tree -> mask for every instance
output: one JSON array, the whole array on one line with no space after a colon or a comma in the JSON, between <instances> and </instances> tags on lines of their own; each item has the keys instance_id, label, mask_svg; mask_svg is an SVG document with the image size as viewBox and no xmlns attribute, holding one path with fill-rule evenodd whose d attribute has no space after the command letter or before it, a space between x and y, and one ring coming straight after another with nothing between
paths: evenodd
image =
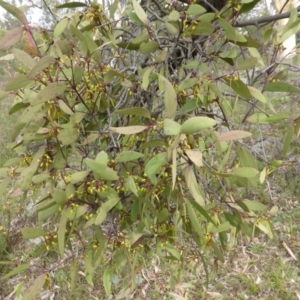
<instances>
[{"instance_id":1,"label":"tree","mask_svg":"<svg viewBox=\"0 0 300 300\"><path fill-rule=\"evenodd\" d=\"M228 3L218 12L215 7L204 1L203 5L180 2L148 1L141 4L134 0L122 11L117 0L109 7L109 15L99 4L73 2L60 5L58 9L75 9L74 13L60 20L56 25L53 32L31 29L24 14L17 8L1 0L0 5L22 22L25 29L13 29L2 39L1 48L11 48L13 38L24 31L27 41L26 51L13 49L14 58L22 65L18 68L20 74L8 83L1 97L11 94L17 95L10 113L21 113L13 134L13 141L21 133L23 138L11 148L22 155L9 160L0 171L2 178L1 193L10 185L15 189L9 196L22 199L26 203L28 192L33 192L37 207L39 226L21 229L24 239L42 237L44 242L39 248L39 255L49 252L58 254L63 261L53 267L41 267L36 279L24 295L24 299L32 299L47 280L49 273L70 264L73 289L78 267L83 270L88 283L92 284L95 272L101 270L106 294L124 294L124 290L113 290L112 276L125 276L129 294L135 287L136 268L153 252L158 253L162 259L175 261L179 270L172 275L172 284L176 283L191 247L195 248L208 275L210 256L220 263L224 261L224 252L234 245L238 233L251 237L261 231L273 238L272 224L269 218L279 209L251 199L250 190L263 190L267 177L277 168L282 166L294 133L299 135L299 120L293 120L274 111L269 92L283 92L300 93L299 89L289 83L280 80L278 55L281 46L298 25L298 12L291 10L290 21L278 34L274 28L260 29L261 41L246 34L245 26L265 24L290 14L240 21L241 14L250 12L258 1L242 4L238 1ZM248 142L255 124L271 124L285 120L288 124L281 157L276 159L256 152ZM4 278L31 269L30 264L21 264Z\"/></svg>"}]
</instances>

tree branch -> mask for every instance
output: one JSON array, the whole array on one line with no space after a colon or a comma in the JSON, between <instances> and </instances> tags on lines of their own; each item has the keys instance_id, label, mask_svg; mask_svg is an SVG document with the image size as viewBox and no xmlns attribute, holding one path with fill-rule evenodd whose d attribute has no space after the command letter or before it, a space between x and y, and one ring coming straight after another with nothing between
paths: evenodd
<instances>
[{"instance_id":1,"label":"tree branch","mask_svg":"<svg viewBox=\"0 0 300 300\"><path fill-rule=\"evenodd\" d=\"M261 17L261 18L235 22L231 25L234 27L244 27L252 25L257 26L260 24L268 23L279 20L289 18L291 13L289 12L285 12L287 13L272 15L274 16ZM298 12L300 12L300 5L297 9ZM298 14L299 15L300 17L300 14Z\"/></svg>"}]
</instances>

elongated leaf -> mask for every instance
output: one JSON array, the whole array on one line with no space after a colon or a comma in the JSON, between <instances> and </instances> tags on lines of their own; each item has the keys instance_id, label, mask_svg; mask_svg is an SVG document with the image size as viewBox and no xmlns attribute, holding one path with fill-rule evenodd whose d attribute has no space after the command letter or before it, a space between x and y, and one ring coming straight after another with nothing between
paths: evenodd
<instances>
[{"instance_id":1,"label":"elongated leaf","mask_svg":"<svg viewBox=\"0 0 300 300\"><path fill-rule=\"evenodd\" d=\"M172 246L170 244L166 244L165 247L165 248L172 256L178 260L182 259L181 258L180 252Z\"/></svg>"},{"instance_id":2,"label":"elongated leaf","mask_svg":"<svg viewBox=\"0 0 300 300\"><path fill-rule=\"evenodd\" d=\"M248 88L252 96L258 100L263 103L266 103L267 101L266 97L261 92L255 88L250 86L248 86Z\"/></svg>"},{"instance_id":3,"label":"elongated leaf","mask_svg":"<svg viewBox=\"0 0 300 300\"><path fill-rule=\"evenodd\" d=\"M238 167L240 168L236 168L233 173L238 176L241 177L248 178L252 178L258 175L259 173L259 171L257 169L249 167Z\"/></svg>"},{"instance_id":4,"label":"elongated leaf","mask_svg":"<svg viewBox=\"0 0 300 300\"><path fill-rule=\"evenodd\" d=\"M284 82L278 81L280 82L273 82L266 85L265 90L265 91L274 92L282 92L295 93L300 94L300 89L291 84L287 83L288 82Z\"/></svg>"},{"instance_id":5,"label":"elongated leaf","mask_svg":"<svg viewBox=\"0 0 300 300\"><path fill-rule=\"evenodd\" d=\"M185 153L188 157L193 163L194 165L198 167L202 167L203 166L202 153L198 150L185 150Z\"/></svg>"},{"instance_id":6,"label":"elongated leaf","mask_svg":"<svg viewBox=\"0 0 300 300\"><path fill-rule=\"evenodd\" d=\"M187 11L186 10L187 15L198 15L202 14L206 12L206 9L200 5L196 4L191 4L193 5L190 5Z\"/></svg>"},{"instance_id":7,"label":"elongated leaf","mask_svg":"<svg viewBox=\"0 0 300 300\"><path fill-rule=\"evenodd\" d=\"M30 55L23 51L15 48L15 49L12 50L12 52L17 60L22 63L30 69L31 69L35 66L36 62Z\"/></svg>"},{"instance_id":8,"label":"elongated leaf","mask_svg":"<svg viewBox=\"0 0 300 300\"><path fill-rule=\"evenodd\" d=\"M144 157L144 154L138 152L132 151L124 151L120 153L119 153L116 157L115 161L119 163L124 162L133 161L138 159Z\"/></svg>"},{"instance_id":9,"label":"elongated leaf","mask_svg":"<svg viewBox=\"0 0 300 300\"><path fill-rule=\"evenodd\" d=\"M186 134L192 134L200 131L201 129L210 128L216 125L216 121L214 119L206 117L193 117L189 119L182 124L180 132Z\"/></svg>"},{"instance_id":10,"label":"elongated leaf","mask_svg":"<svg viewBox=\"0 0 300 300\"><path fill-rule=\"evenodd\" d=\"M172 119L176 112L177 108L177 95L175 90L173 86L168 80L164 78L163 81L165 89L164 97L164 101L168 118Z\"/></svg>"},{"instance_id":11,"label":"elongated leaf","mask_svg":"<svg viewBox=\"0 0 300 300\"><path fill-rule=\"evenodd\" d=\"M2 0L0 0L0 6L6 10L9 13L15 17L25 26L27 26L28 22L24 13L20 9L15 6L8 3Z\"/></svg>"},{"instance_id":12,"label":"elongated leaf","mask_svg":"<svg viewBox=\"0 0 300 300\"><path fill-rule=\"evenodd\" d=\"M128 126L126 127L110 127L110 130L120 134L129 135L138 133L143 131L149 127L145 126Z\"/></svg>"},{"instance_id":13,"label":"elongated leaf","mask_svg":"<svg viewBox=\"0 0 300 300\"><path fill-rule=\"evenodd\" d=\"M169 136L170 134L170 136L174 135L178 135L180 133L181 125L176 122L168 118L164 120L164 133Z\"/></svg>"},{"instance_id":14,"label":"elongated leaf","mask_svg":"<svg viewBox=\"0 0 300 300\"><path fill-rule=\"evenodd\" d=\"M166 153L159 153L159 154L151 158L150 161L148 161L145 167L145 173L152 181L153 182L156 180L155 175L158 173L159 169L167 163L167 158Z\"/></svg>"},{"instance_id":15,"label":"elongated leaf","mask_svg":"<svg viewBox=\"0 0 300 300\"><path fill-rule=\"evenodd\" d=\"M42 57L35 65L27 75L28 78L33 79L34 79L37 74L47 68L51 65L55 63L55 58L51 56L45 55L47 56Z\"/></svg>"},{"instance_id":16,"label":"elongated leaf","mask_svg":"<svg viewBox=\"0 0 300 300\"><path fill-rule=\"evenodd\" d=\"M243 203L247 206L249 210L260 211L267 211L267 206L259 202L250 200L244 200Z\"/></svg>"},{"instance_id":17,"label":"elongated leaf","mask_svg":"<svg viewBox=\"0 0 300 300\"><path fill-rule=\"evenodd\" d=\"M6 279L21 273L22 272L23 272L30 268L32 266L29 264L23 264L15 268L7 274L1 278Z\"/></svg>"},{"instance_id":18,"label":"elongated leaf","mask_svg":"<svg viewBox=\"0 0 300 300\"><path fill-rule=\"evenodd\" d=\"M24 239L31 239L46 235L46 233L43 229L39 228L36 228L32 227L30 228L22 228L21 231L22 235Z\"/></svg>"},{"instance_id":19,"label":"elongated leaf","mask_svg":"<svg viewBox=\"0 0 300 300\"><path fill-rule=\"evenodd\" d=\"M188 215L192 225L196 233L198 234L200 241L204 239L203 231L199 221L195 212L190 202L188 200L184 203L186 203Z\"/></svg>"},{"instance_id":20,"label":"elongated leaf","mask_svg":"<svg viewBox=\"0 0 300 300\"><path fill-rule=\"evenodd\" d=\"M105 269L103 273L103 284L105 292L107 296L111 295L112 278L112 271L110 266L108 264Z\"/></svg>"},{"instance_id":21,"label":"elongated leaf","mask_svg":"<svg viewBox=\"0 0 300 300\"><path fill-rule=\"evenodd\" d=\"M6 87L5 88L6 91L13 91L27 86L34 83L35 82L27 78L27 76L23 74L20 74L7 83Z\"/></svg>"},{"instance_id":22,"label":"elongated leaf","mask_svg":"<svg viewBox=\"0 0 300 300\"><path fill-rule=\"evenodd\" d=\"M138 2L136 0L132 0L132 2L135 12L138 17L143 23L144 25L148 25L148 20L147 16L145 12Z\"/></svg>"},{"instance_id":23,"label":"elongated leaf","mask_svg":"<svg viewBox=\"0 0 300 300\"><path fill-rule=\"evenodd\" d=\"M65 245L65 235L67 219L67 215L68 209L64 208L62 212L61 211L61 216L58 228L57 236L58 240L58 247L59 253L62 259L64 257Z\"/></svg>"},{"instance_id":24,"label":"elongated leaf","mask_svg":"<svg viewBox=\"0 0 300 300\"><path fill-rule=\"evenodd\" d=\"M137 187L134 180L132 176L130 176L126 179L125 183L125 187L126 187L136 196L138 196L138 192Z\"/></svg>"},{"instance_id":25,"label":"elongated leaf","mask_svg":"<svg viewBox=\"0 0 300 300\"><path fill-rule=\"evenodd\" d=\"M85 164L92 170L94 175L98 178L104 180L111 180L113 181L118 179L118 176L116 172L112 169L96 161L89 159L85 159Z\"/></svg>"},{"instance_id":26,"label":"elongated leaf","mask_svg":"<svg viewBox=\"0 0 300 300\"><path fill-rule=\"evenodd\" d=\"M49 100L51 100L57 97L58 96L62 95L65 91L67 87L67 85L63 83L50 83L50 84L40 91L37 95L33 100L31 104L34 106L40 104L41 104Z\"/></svg>"},{"instance_id":27,"label":"elongated leaf","mask_svg":"<svg viewBox=\"0 0 300 300\"><path fill-rule=\"evenodd\" d=\"M224 30L226 34L226 37L230 40L234 41L235 42L247 42L246 38L240 33L235 30L228 21L222 18L221 17L218 21L220 25Z\"/></svg>"},{"instance_id":28,"label":"elongated leaf","mask_svg":"<svg viewBox=\"0 0 300 300\"><path fill-rule=\"evenodd\" d=\"M25 300L29 300L36 299L37 294L38 295L42 288L45 282L46 278L46 274L42 274L37 278L36 278L34 282L31 285L26 291L22 299Z\"/></svg>"},{"instance_id":29,"label":"elongated leaf","mask_svg":"<svg viewBox=\"0 0 300 300\"><path fill-rule=\"evenodd\" d=\"M57 9L72 8L82 7L86 7L88 6L87 4L82 2L78 2L74 1L75 2L71 2L56 6Z\"/></svg>"},{"instance_id":30,"label":"elongated leaf","mask_svg":"<svg viewBox=\"0 0 300 300\"><path fill-rule=\"evenodd\" d=\"M146 108L138 107L129 107L131 108L127 108L120 110L118 110L115 112L121 115L128 115L141 116L149 119L151 118L151 114L150 113Z\"/></svg>"},{"instance_id":31,"label":"elongated leaf","mask_svg":"<svg viewBox=\"0 0 300 300\"><path fill-rule=\"evenodd\" d=\"M285 137L283 145L283 149L282 154L284 158L287 154L291 144L293 137L294 132L294 128L291 127L288 131L286 135L285 136Z\"/></svg>"},{"instance_id":32,"label":"elongated leaf","mask_svg":"<svg viewBox=\"0 0 300 300\"><path fill-rule=\"evenodd\" d=\"M219 135L217 138L218 141L230 141L242 139L248 137L250 137L252 134L248 132L239 130L235 130L227 132L226 132Z\"/></svg>"},{"instance_id":33,"label":"elongated leaf","mask_svg":"<svg viewBox=\"0 0 300 300\"><path fill-rule=\"evenodd\" d=\"M226 78L225 79L226 81L229 86L239 95L243 97L248 100L251 98L251 94L247 86L239 79L235 79L231 78L232 79Z\"/></svg>"}]
</instances>

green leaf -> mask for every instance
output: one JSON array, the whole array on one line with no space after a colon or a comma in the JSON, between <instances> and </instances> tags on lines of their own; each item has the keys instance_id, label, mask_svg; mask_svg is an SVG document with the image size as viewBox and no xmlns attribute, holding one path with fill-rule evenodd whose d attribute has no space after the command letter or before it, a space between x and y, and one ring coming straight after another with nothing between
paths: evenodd
<instances>
[{"instance_id":1,"label":"green leaf","mask_svg":"<svg viewBox=\"0 0 300 300\"><path fill-rule=\"evenodd\" d=\"M184 203L186 203L188 215L192 225L196 233L198 234L200 241L203 241L204 237L203 233L202 228L195 212L190 202L188 200Z\"/></svg>"},{"instance_id":2,"label":"green leaf","mask_svg":"<svg viewBox=\"0 0 300 300\"><path fill-rule=\"evenodd\" d=\"M241 163L242 167L249 167L257 169L257 163L255 159L249 150L248 150L244 148L239 145L237 149L237 153L239 157L239 159Z\"/></svg>"},{"instance_id":3,"label":"green leaf","mask_svg":"<svg viewBox=\"0 0 300 300\"><path fill-rule=\"evenodd\" d=\"M54 38L59 38L66 29L67 26L69 22L69 19L68 18L64 18L58 22L54 29L54 30L53 34Z\"/></svg>"},{"instance_id":4,"label":"green leaf","mask_svg":"<svg viewBox=\"0 0 300 300\"><path fill-rule=\"evenodd\" d=\"M87 4L82 2L78 2L74 1L75 2L71 2L56 6L57 9L70 8L85 7L89 6Z\"/></svg>"},{"instance_id":5,"label":"green leaf","mask_svg":"<svg viewBox=\"0 0 300 300\"><path fill-rule=\"evenodd\" d=\"M71 145L75 142L77 141L79 134L77 129L69 126L70 127L65 128L60 130L60 132L57 136L58 140L64 145L66 146Z\"/></svg>"},{"instance_id":6,"label":"green leaf","mask_svg":"<svg viewBox=\"0 0 300 300\"><path fill-rule=\"evenodd\" d=\"M107 166L93 160L87 158L87 159L84 160L85 164L93 171L94 176L98 178L99 179L113 181L117 180L119 178L116 172L112 169L108 167Z\"/></svg>"},{"instance_id":7,"label":"green leaf","mask_svg":"<svg viewBox=\"0 0 300 300\"><path fill-rule=\"evenodd\" d=\"M207 22L203 22L201 21L196 24L197 25L192 25L188 27L188 28L184 30L184 34L186 35L199 36L199 35L208 36L212 34L215 30L214 26L211 23Z\"/></svg>"},{"instance_id":8,"label":"green leaf","mask_svg":"<svg viewBox=\"0 0 300 300\"><path fill-rule=\"evenodd\" d=\"M132 115L144 117L149 119L151 118L151 114L150 113L146 108L138 107L129 107L131 108L127 108L120 110L118 110L115 112L121 115Z\"/></svg>"},{"instance_id":9,"label":"green leaf","mask_svg":"<svg viewBox=\"0 0 300 300\"><path fill-rule=\"evenodd\" d=\"M11 115L23 109L28 107L30 105L27 103L26 103L21 102L17 103L10 109L9 114L10 115Z\"/></svg>"},{"instance_id":10,"label":"green leaf","mask_svg":"<svg viewBox=\"0 0 300 300\"><path fill-rule=\"evenodd\" d=\"M257 169L249 167L239 167L235 169L234 168L233 174L234 174L240 177L248 178L252 178L258 175L259 173L259 171Z\"/></svg>"},{"instance_id":11,"label":"green leaf","mask_svg":"<svg viewBox=\"0 0 300 300\"><path fill-rule=\"evenodd\" d=\"M155 175L159 172L160 168L166 164L167 162L167 158L166 153L160 153L150 159L147 163L145 167L145 173L151 180L153 182L156 180Z\"/></svg>"},{"instance_id":12,"label":"green leaf","mask_svg":"<svg viewBox=\"0 0 300 300\"><path fill-rule=\"evenodd\" d=\"M141 87L145 90L147 90L149 83L149 77L153 71L154 69L154 67L152 66L149 67L145 69L143 74Z\"/></svg>"},{"instance_id":13,"label":"green leaf","mask_svg":"<svg viewBox=\"0 0 300 300\"><path fill-rule=\"evenodd\" d=\"M217 258L223 263L225 262L224 256L223 255L216 243L212 240L210 242L210 247L211 245L214 250L214 252Z\"/></svg>"},{"instance_id":14,"label":"green leaf","mask_svg":"<svg viewBox=\"0 0 300 300\"><path fill-rule=\"evenodd\" d=\"M248 88L240 79L226 78L225 79L225 80L230 87L239 95L243 97L248 100L251 98L251 94Z\"/></svg>"},{"instance_id":15,"label":"green leaf","mask_svg":"<svg viewBox=\"0 0 300 300\"><path fill-rule=\"evenodd\" d=\"M206 9L203 7L197 4L192 4L192 6L191 4L186 12L187 15L198 15L202 14L206 12Z\"/></svg>"},{"instance_id":16,"label":"green leaf","mask_svg":"<svg viewBox=\"0 0 300 300\"><path fill-rule=\"evenodd\" d=\"M145 12L138 2L136 0L132 0L133 7L135 11L135 12L138 17L143 23L143 24L147 26L148 25L148 21L147 16Z\"/></svg>"},{"instance_id":17,"label":"green leaf","mask_svg":"<svg viewBox=\"0 0 300 300\"><path fill-rule=\"evenodd\" d=\"M103 284L105 292L107 296L111 295L112 275L112 271L110 265L106 266L104 271L103 274ZM134 1L136 0L132 0Z\"/></svg>"},{"instance_id":18,"label":"green leaf","mask_svg":"<svg viewBox=\"0 0 300 300\"><path fill-rule=\"evenodd\" d=\"M272 239L274 238L274 235L269 221L267 220L262 220L264 221L256 222L255 224L261 231L268 235L269 238Z\"/></svg>"},{"instance_id":19,"label":"green leaf","mask_svg":"<svg viewBox=\"0 0 300 300\"><path fill-rule=\"evenodd\" d=\"M223 18L219 18L218 21L220 25L224 30L226 34L226 37L230 40L234 41L235 42L247 42L246 38L240 33L235 30L228 21Z\"/></svg>"},{"instance_id":20,"label":"green leaf","mask_svg":"<svg viewBox=\"0 0 300 300\"><path fill-rule=\"evenodd\" d=\"M248 87L248 88L252 96L258 100L263 103L267 103L267 99L266 98L260 91L253 87L249 86Z\"/></svg>"},{"instance_id":21,"label":"green leaf","mask_svg":"<svg viewBox=\"0 0 300 300\"><path fill-rule=\"evenodd\" d=\"M33 239L41 236L45 236L47 232L40 228L37 228L31 227L29 228L22 228L21 231L22 235L24 239Z\"/></svg>"},{"instance_id":22,"label":"green leaf","mask_svg":"<svg viewBox=\"0 0 300 300\"><path fill-rule=\"evenodd\" d=\"M250 200L243 200L245 201L241 201L245 204L249 210L258 211L267 211L267 206L259 202Z\"/></svg>"},{"instance_id":23,"label":"green leaf","mask_svg":"<svg viewBox=\"0 0 300 300\"><path fill-rule=\"evenodd\" d=\"M29 264L23 264L15 268L10 272L4 276L3 275L2 279L6 279L21 273L22 272L23 272L30 268L32 266Z\"/></svg>"},{"instance_id":24,"label":"green leaf","mask_svg":"<svg viewBox=\"0 0 300 300\"><path fill-rule=\"evenodd\" d=\"M169 244L165 244L164 248L175 258L178 260L182 259L181 258L180 252L172 246Z\"/></svg>"},{"instance_id":25,"label":"green leaf","mask_svg":"<svg viewBox=\"0 0 300 300\"><path fill-rule=\"evenodd\" d=\"M39 166L39 160L43 155L45 151L45 147L43 145L42 148L41 146L36 154L35 154L33 159L31 163L27 168L22 171L19 177L18 183L22 190L24 191L28 189L31 182L33 176L36 172Z\"/></svg>"},{"instance_id":26,"label":"green leaf","mask_svg":"<svg viewBox=\"0 0 300 300\"><path fill-rule=\"evenodd\" d=\"M140 46L140 52L143 54L151 54L155 52L159 47L159 43L155 41L151 41L147 42L143 42Z\"/></svg>"},{"instance_id":27,"label":"green leaf","mask_svg":"<svg viewBox=\"0 0 300 300\"><path fill-rule=\"evenodd\" d=\"M128 176L130 177L126 178L125 183L125 187L129 189L128 190L132 192L135 196L138 196L138 192L137 187L134 180L132 176Z\"/></svg>"},{"instance_id":28,"label":"green leaf","mask_svg":"<svg viewBox=\"0 0 300 300\"><path fill-rule=\"evenodd\" d=\"M68 209L66 208L65 207L61 213L60 223L59 221L57 236L58 240L58 247L59 253L62 259L64 257L65 245L65 234L67 221L67 217Z\"/></svg>"},{"instance_id":29,"label":"green leaf","mask_svg":"<svg viewBox=\"0 0 300 300\"><path fill-rule=\"evenodd\" d=\"M177 135L179 134L181 129L181 125L176 122L168 118L164 120L164 133L168 136Z\"/></svg>"},{"instance_id":30,"label":"green leaf","mask_svg":"<svg viewBox=\"0 0 300 300\"><path fill-rule=\"evenodd\" d=\"M186 90L187 89L195 85L199 80L200 79L195 78L192 78L182 81L178 87L178 91Z\"/></svg>"},{"instance_id":31,"label":"green leaf","mask_svg":"<svg viewBox=\"0 0 300 300\"><path fill-rule=\"evenodd\" d=\"M41 274L40 276L35 279L35 280L31 285L26 291L22 299L25 300L29 300L36 299L37 294L38 295L42 288L45 282L47 274Z\"/></svg>"},{"instance_id":32,"label":"green leaf","mask_svg":"<svg viewBox=\"0 0 300 300\"><path fill-rule=\"evenodd\" d=\"M51 56L47 56L42 57L35 65L27 75L28 78L30 79L34 79L37 74L47 68L51 65L55 63L55 58Z\"/></svg>"},{"instance_id":33,"label":"green leaf","mask_svg":"<svg viewBox=\"0 0 300 300\"><path fill-rule=\"evenodd\" d=\"M142 150L143 149L148 148L163 147L167 147L168 144L164 140L160 139L155 139L151 140L141 145L140 149Z\"/></svg>"},{"instance_id":34,"label":"green leaf","mask_svg":"<svg viewBox=\"0 0 300 300\"><path fill-rule=\"evenodd\" d=\"M195 201L200 205L204 206L205 204L205 202L202 191L201 191L199 183L197 181L194 171L193 167L189 165L189 166L186 167L183 172L185 177L185 180L189 189L190 192Z\"/></svg>"},{"instance_id":35,"label":"green leaf","mask_svg":"<svg viewBox=\"0 0 300 300\"><path fill-rule=\"evenodd\" d=\"M2 100L6 98L9 94L9 93L2 90L0 90L0 100Z\"/></svg>"},{"instance_id":36,"label":"green leaf","mask_svg":"<svg viewBox=\"0 0 300 300\"><path fill-rule=\"evenodd\" d=\"M252 9L261 1L259 0L254 0L252 1L243 3L241 9L240 8L240 13L246 13L250 11L252 11Z\"/></svg>"},{"instance_id":37,"label":"green leaf","mask_svg":"<svg viewBox=\"0 0 300 300\"><path fill-rule=\"evenodd\" d=\"M177 95L175 90L172 84L165 78L161 76L161 77L163 81L165 94L164 92L164 101L166 109L167 116L171 119L175 114L177 109Z\"/></svg>"},{"instance_id":38,"label":"green leaf","mask_svg":"<svg viewBox=\"0 0 300 300\"><path fill-rule=\"evenodd\" d=\"M170 34L174 35L178 35L179 34L179 30L173 25L168 22L165 23L166 28Z\"/></svg>"},{"instance_id":39,"label":"green leaf","mask_svg":"<svg viewBox=\"0 0 300 300\"><path fill-rule=\"evenodd\" d=\"M170 21L178 21L180 18L180 13L178 11L174 10L169 14L168 19Z\"/></svg>"},{"instance_id":40,"label":"green leaf","mask_svg":"<svg viewBox=\"0 0 300 300\"><path fill-rule=\"evenodd\" d=\"M196 116L198 117L192 117L183 123L181 127L180 133L188 134L192 134L200 131L201 129L210 128L216 125L216 121L214 119L206 117L200 117Z\"/></svg>"},{"instance_id":41,"label":"green leaf","mask_svg":"<svg viewBox=\"0 0 300 300\"><path fill-rule=\"evenodd\" d=\"M286 31L283 35L279 37L279 43L283 43L292 36L296 34L300 29L300 20L297 21L293 23L293 26Z\"/></svg>"},{"instance_id":42,"label":"green leaf","mask_svg":"<svg viewBox=\"0 0 300 300\"><path fill-rule=\"evenodd\" d=\"M230 230L231 228L231 226L229 222L225 222L220 224L216 227L214 227L208 232L214 233L218 233Z\"/></svg>"},{"instance_id":43,"label":"green leaf","mask_svg":"<svg viewBox=\"0 0 300 300\"><path fill-rule=\"evenodd\" d=\"M246 59L238 63L237 68L239 70L247 70L252 68L256 66L258 59L256 57L253 57Z\"/></svg>"},{"instance_id":44,"label":"green leaf","mask_svg":"<svg viewBox=\"0 0 300 300\"><path fill-rule=\"evenodd\" d=\"M273 82L266 85L265 90L265 91L274 92L282 92L295 93L300 94L300 89L296 87L295 86L285 82L277 81L275 82Z\"/></svg>"},{"instance_id":45,"label":"green leaf","mask_svg":"<svg viewBox=\"0 0 300 300\"><path fill-rule=\"evenodd\" d=\"M45 102L53 99L63 94L67 88L67 85L63 83L50 83L43 89L42 89L32 101L31 103L33 106L44 103Z\"/></svg>"},{"instance_id":46,"label":"green leaf","mask_svg":"<svg viewBox=\"0 0 300 300\"><path fill-rule=\"evenodd\" d=\"M288 119L288 116L284 115L282 115L268 116L262 113L257 113L250 116L245 120L250 123L263 124L273 123L276 122Z\"/></svg>"},{"instance_id":47,"label":"green leaf","mask_svg":"<svg viewBox=\"0 0 300 300\"><path fill-rule=\"evenodd\" d=\"M89 174L88 171L82 171L78 172L71 174L71 178L70 181L72 184L76 184L85 180L85 179L88 175Z\"/></svg>"},{"instance_id":48,"label":"green leaf","mask_svg":"<svg viewBox=\"0 0 300 300\"><path fill-rule=\"evenodd\" d=\"M161 223L166 221L169 217L169 212L167 208L164 208L159 212L158 217L158 222Z\"/></svg>"},{"instance_id":49,"label":"green leaf","mask_svg":"<svg viewBox=\"0 0 300 300\"><path fill-rule=\"evenodd\" d=\"M19 49L14 48L13 50L12 48L12 53L13 53L15 58L21 63L26 66L30 69L31 69L35 66L36 62L30 55L23 51Z\"/></svg>"},{"instance_id":50,"label":"green leaf","mask_svg":"<svg viewBox=\"0 0 300 300\"><path fill-rule=\"evenodd\" d=\"M176 115L184 115L188 113L193 111L201 105L201 102L196 98L195 98L188 101L177 111Z\"/></svg>"},{"instance_id":51,"label":"green leaf","mask_svg":"<svg viewBox=\"0 0 300 300\"><path fill-rule=\"evenodd\" d=\"M73 115L74 113L72 109L62 100L58 100L58 104L61 110L65 113L69 115Z\"/></svg>"},{"instance_id":52,"label":"green leaf","mask_svg":"<svg viewBox=\"0 0 300 300\"><path fill-rule=\"evenodd\" d=\"M54 200L57 204L61 205L65 204L68 200L68 198L65 191L57 188L54 188L53 191L52 196Z\"/></svg>"},{"instance_id":53,"label":"green leaf","mask_svg":"<svg viewBox=\"0 0 300 300\"><path fill-rule=\"evenodd\" d=\"M116 157L115 161L118 163L132 161L136 160L140 158L144 157L144 154L138 152L132 151L124 151L120 153L119 153Z\"/></svg>"},{"instance_id":54,"label":"green leaf","mask_svg":"<svg viewBox=\"0 0 300 300\"><path fill-rule=\"evenodd\" d=\"M23 74L20 74L8 82L5 88L5 91L14 91L18 89L23 88L29 85L34 83L35 82L27 78L27 76Z\"/></svg>"},{"instance_id":55,"label":"green leaf","mask_svg":"<svg viewBox=\"0 0 300 300\"><path fill-rule=\"evenodd\" d=\"M217 226L213 219L212 219L204 208L195 201L190 201L190 202L202 216L204 216L207 220L208 221L215 225L216 226Z\"/></svg>"},{"instance_id":56,"label":"green leaf","mask_svg":"<svg viewBox=\"0 0 300 300\"><path fill-rule=\"evenodd\" d=\"M4 1L0 0L0 6L5 9L5 10L16 18L25 26L29 25L26 17L24 13L20 9L15 6L8 3Z\"/></svg>"},{"instance_id":57,"label":"green leaf","mask_svg":"<svg viewBox=\"0 0 300 300\"><path fill-rule=\"evenodd\" d=\"M282 156L284 157L286 156L291 144L293 137L294 132L294 128L292 127L291 126L285 136L285 138L283 143L283 147Z\"/></svg>"},{"instance_id":58,"label":"green leaf","mask_svg":"<svg viewBox=\"0 0 300 300\"><path fill-rule=\"evenodd\" d=\"M46 180L50 178L50 175L45 173L41 173L41 174L36 175L32 177L32 181L34 184L38 184L45 181Z\"/></svg>"}]
</instances>

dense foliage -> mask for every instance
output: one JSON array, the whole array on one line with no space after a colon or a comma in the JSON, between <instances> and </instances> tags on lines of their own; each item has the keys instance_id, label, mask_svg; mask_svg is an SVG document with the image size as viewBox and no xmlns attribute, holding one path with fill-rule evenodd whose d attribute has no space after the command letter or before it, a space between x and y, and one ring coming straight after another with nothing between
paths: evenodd
<instances>
[{"instance_id":1,"label":"dense foliage","mask_svg":"<svg viewBox=\"0 0 300 300\"><path fill-rule=\"evenodd\" d=\"M20 21L24 26L14 28L1 40L0 49L11 48L24 34L26 42L23 50L12 48L15 70L19 73L0 93L1 99L12 93L15 97L10 113L18 113L19 117L14 129L11 148L17 154L0 169L1 178L0 191L4 195L9 187L13 188L8 197L27 203L34 200L38 216L37 227L23 228L21 233L25 239L43 237L36 256L57 252L62 260L54 266L44 266L37 271L37 278L25 293L23 299L33 299L45 282L50 285L49 274L61 267L70 267L73 288L78 269L84 272L87 282L92 284L95 272L102 271L104 287L107 295L124 291L112 291L112 279L118 276L127 278L124 284L133 289L136 283L135 276L140 264L154 253L181 266L191 251L200 258L205 269L210 269L210 258L214 257L217 264L224 261L223 252L234 246L237 233L250 237L262 231L273 238L270 216L277 212L277 207L269 207L252 197L251 191L264 187L266 177L282 164L294 133L299 134L300 122L275 112L268 92L285 92L300 93L299 89L281 79L279 54L282 42L299 29L300 24L297 11L293 10L288 24L277 31L272 26L260 30L261 35L249 36L242 22L237 21L241 14L250 12L259 1L233 1L216 8L210 4L158 1L145 1L140 4L134 0L124 7L116 0L106 10L96 3L91 4L72 2L62 5L57 9L75 9L57 23L52 31L41 28L31 29L24 14L17 8L1 0L0 5ZM250 138L257 124L270 124L284 120L288 125L281 155L275 159L256 152L251 147ZM31 264L23 263L4 278L30 270ZM174 285L179 278L179 272L171 277Z\"/></svg>"}]
</instances>

